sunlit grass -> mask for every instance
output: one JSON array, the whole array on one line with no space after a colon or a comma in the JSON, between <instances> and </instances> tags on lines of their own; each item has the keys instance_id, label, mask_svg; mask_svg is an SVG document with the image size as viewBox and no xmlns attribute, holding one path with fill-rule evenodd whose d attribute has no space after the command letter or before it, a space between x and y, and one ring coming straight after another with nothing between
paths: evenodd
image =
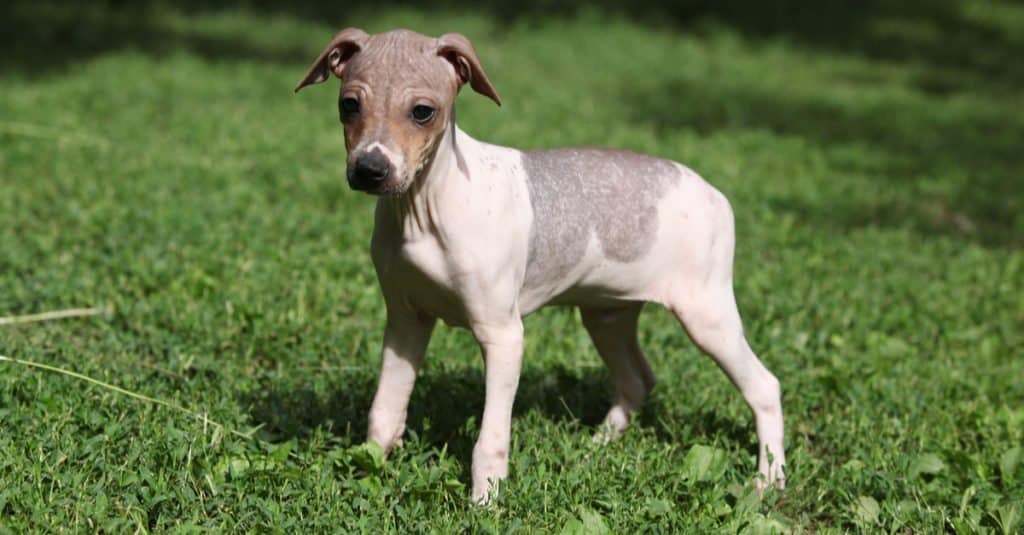
<instances>
[{"instance_id":1,"label":"sunlit grass","mask_svg":"<svg viewBox=\"0 0 1024 535\"><path fill-rule=\"evenodd\" d=\"M815 531L1012 532L1021 527L1024 429L1024 271L1021 173L1024 169L1020 66L1000 64L1023 49L1024 9L1013 3L922 4L837 14L835 35L799 26L758 25L727 9L676 20L609 5L546 15L541 2L526 2L515 16L496 4L391 9L129 6L18 3L0 27L7 50L0 74L0 317L79 307L112 307L110 315L0 327L0 355L56 366L189 411L190 415L56 373L0 361L0 529L110 531L209 528L243 531L540 531L584 530L693 532L788 529ZM609 404L609 379L572 310L547 310L527 319L526 360L513 431L512 475L498 503L488 510L471 506L465 486L483 398L482 363L467 333L439 328L413 399L406 446L383 466L361 444L374 385L384 311L368 254L374 201L345 187L334 81L293 96L291 88L332 33L346 24L377 31L404 25L433 35L456 30L471 36L505 104L500 108L466 89L459 103L460 126L480 139L523 148L601 144L643 151L687 163L728 195L737 213L736 291L752 346L784 384L790 487L759 500L745 486L754 472L753 424L740 396L710 360L698 353L670 316L652 305L642 318L641 338L659 382L636 427L619 442L598 448L588 438ZM959 20L958 48L943 57L936 35ZM193 412L239 432L258 428L252 441L206 425Z\"/></svg>"}]
</instances>

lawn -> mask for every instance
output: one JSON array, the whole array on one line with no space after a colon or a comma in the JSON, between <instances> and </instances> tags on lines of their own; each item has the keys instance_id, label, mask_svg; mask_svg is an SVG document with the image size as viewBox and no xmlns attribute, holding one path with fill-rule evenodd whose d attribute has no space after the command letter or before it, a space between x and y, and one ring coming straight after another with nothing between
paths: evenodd
<instances>
[{"instance_id":1,"label":"lawn","mask_svg":"<svg viewBox=\"0 0 1024 535\"><path fill-rule=\"evenodd\" d=\"M0 326L0 354L84 375L107 385L9 360L0 361L0 532L274 531L306 532L818 532L1015 533L1024 528L1024 39L1024 5L1011 1L821 2L636 2L437 2L421 8L385 2L354 8L338 3L64 2L16 0L3 6L0 26L0 317L79 307L106 308L97 316ZM384 310L368 253L374 199L347 189L335 81L293 95L291 89L334 31L350 24L375 32L402 26L433 35L456 30L471 37L504 104L501 108L467 90L459 101L459 125L476 138L523 148L581 145L617 146L670 158L690 165L731 198L737 220L736 292L751 345L782 382L787 425L789 488L759 498L750 491L756 447L750 413L726 377L693 346L668 312L649 305L641 319L641 341L659 378L649 402L623 440L601 447L589 439L610 403L611 384L573 309L547 309L528 318L525 362L514 422L510 478L494 506L479 508L469 501L469 463L483 401L482 361L468 332L438 328L414 394L405 446L384 463L362 444L376 374Z\"/></svg>"}]
</instances>

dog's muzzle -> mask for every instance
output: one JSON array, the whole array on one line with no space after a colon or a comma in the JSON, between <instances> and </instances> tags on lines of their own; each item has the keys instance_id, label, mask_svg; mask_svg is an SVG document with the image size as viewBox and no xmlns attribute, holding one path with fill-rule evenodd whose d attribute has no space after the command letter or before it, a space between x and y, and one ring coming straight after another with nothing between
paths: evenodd
<instances>
[{"instance_id":1,"label":"dog's muzzle","mask_svg":"<svg viewBox=\"0 0 1024 535\"><path fill-rule=\"evenodd\" d=\"M349 184L352 189L360 191L375 192L381 188L391 174L391 165L387 158L380 152L376 150L359 156L356 160L355 165L349 170L348 177Z\"/></svg>"}]
</instances>

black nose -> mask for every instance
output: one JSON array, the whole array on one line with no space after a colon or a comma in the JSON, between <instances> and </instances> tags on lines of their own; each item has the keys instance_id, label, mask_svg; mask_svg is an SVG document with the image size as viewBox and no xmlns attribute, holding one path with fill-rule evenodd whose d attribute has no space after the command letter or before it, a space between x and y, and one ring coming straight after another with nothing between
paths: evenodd
<instances>
[{"instance_id":1,"label":"black nose","mask_svg":"<svg viewBox=\"0 0 1024 535\"><path fill-rule=\"evenodd\" d=\"M356 161L354 168L349 179L352 188L358 190L372 190L377 188L386 179L390 172L390 164L387 158L381 153L375 150L360 156Z\"/></svg>"}]
</instances>

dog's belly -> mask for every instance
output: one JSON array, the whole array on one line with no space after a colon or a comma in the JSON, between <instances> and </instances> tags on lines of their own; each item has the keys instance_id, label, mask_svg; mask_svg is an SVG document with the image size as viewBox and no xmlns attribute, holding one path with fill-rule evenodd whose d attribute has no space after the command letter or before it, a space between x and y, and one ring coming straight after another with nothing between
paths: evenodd
<instances>
[{"instance_id":1,"label":"dog's belly","mask_svg":"<svg viewBox=\"0 0 1024 535\"><path fill-rule=\"evenodd\" d=\"M624 301L635 301L648 300L652 297L651 284L658 279L658 274L644 258L634 262L614 262L606 259L595 240L591 240L578 260L563 271L543 279L533 278L525 280L519 295L519 303L521 314L526 315L542 307L551 305L592 306L613 306Z\"/></svg>"},{"instance_id":2,"label":"dog's belly","mask_svg":"<svg viewBox=\"0 0 1024 535\"><path fill-rule=\"evenodd\" d=\"M662 302L670 284L686 277L664 258L653 258L647 256L635 262L622 263L609 261L601 255L599 251L595 251L592 256L588 255L581 258L581 262L559 277L542 281L534 281L533 285L522 287L519 296L520 311L525 316L542 307L551 305L558 306L610 307L627 302L649 301Z\"/></svg>"}]
</instances>

